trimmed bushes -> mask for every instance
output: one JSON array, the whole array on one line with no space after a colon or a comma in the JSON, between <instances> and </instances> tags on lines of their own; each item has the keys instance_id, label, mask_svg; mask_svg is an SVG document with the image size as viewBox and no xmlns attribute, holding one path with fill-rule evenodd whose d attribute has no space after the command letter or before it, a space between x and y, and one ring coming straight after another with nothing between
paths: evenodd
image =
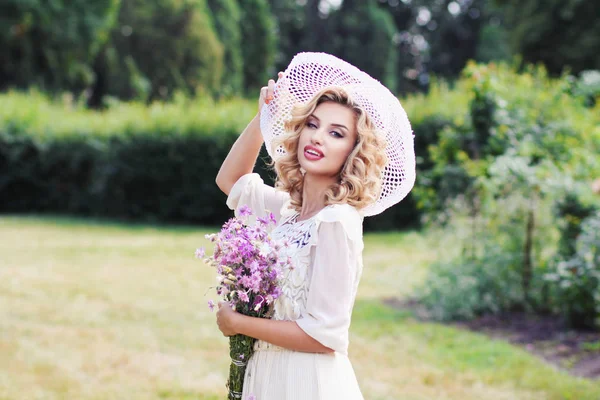
<instances>
[{"instance_id":1,"label":"trimmed bushes","mask_svg":"<svg viewBox=\"0 0 600 400\"><path fill-rule=\"evenodd\" d=\"M161 221L172 221L209 224L221 224L229 215L224 196L213 183L217 170L244 124L236 121L249 121L253 111L246 101L231 101L226 104L216 104L207 100L190 101L182 99L172 104L155 104L147 108L137 104L124 104L110 111L97 113L49 102L41 95L34 93L27 95L13 93L4 96L7 106L0 114L0 212L54 212Z\"/></svg>"},{"instance_id":2,"label":"trimmed bushes","mask_svg":"<svg viewBox=\"0 0 600 400\"><path fill-rule=\"evenodd\" d=\"M0 112L0 212L22 213L33 212L48 212L154 221L164 221L219 225L232 214L225 204L226 198L213 181L232 144L256 111L255 101L230 100L217 103L206 99L193 100L178 98L172 103L154 103L148 107L135 103L122 103L105 112L92 112L71 104L68 98L61 104L49 101L42 95L32 92L28 94L12 93L2 96L6 106ZM365 230L396 229L417 225L419 219L411 196L399 205L377 217L366 220ZM268 157L264 150L257 163L257 171L271 184L275 173L267 165Z\"/></svg>"}]
</instances>

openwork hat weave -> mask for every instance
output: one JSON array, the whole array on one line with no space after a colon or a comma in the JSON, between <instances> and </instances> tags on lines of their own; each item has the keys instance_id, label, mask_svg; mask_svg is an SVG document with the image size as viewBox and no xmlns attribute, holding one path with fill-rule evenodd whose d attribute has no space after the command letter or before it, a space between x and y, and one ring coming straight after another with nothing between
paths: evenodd
<instances>
[{"instance_id":1,"label":"openwork hat weave","mask_svg":"<svg viewBox=\"0 0 600 400\"><path fill-rule=\"evenodd\" d=\"M415 181L415 156L412 130L407 116L398 99L382 84L354 66L334 56L324 53L299 53L294 57L275 87L273 100L262 107L260 123L267 151L272 158L276 159L286 152L280 147L273 150L272 142L275 137L285 134L284 121L291 119L291 109L298 104L304 104L311 100L316 93L325 88L334 86L344 88L349 95L369 116L371 120L385 138L387 143L386 150L388 161L383 173L382 191L377 201L361 210L364 216L376 215L402 200L411 190Z\"/></svg>"}]
</instances>

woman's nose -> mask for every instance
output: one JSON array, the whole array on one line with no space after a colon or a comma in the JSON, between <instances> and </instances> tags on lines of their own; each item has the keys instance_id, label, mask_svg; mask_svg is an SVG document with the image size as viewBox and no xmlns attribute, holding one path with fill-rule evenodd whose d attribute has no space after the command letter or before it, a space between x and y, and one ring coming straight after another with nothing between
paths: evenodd
<instances>
[{"instance_id":1,"label":"woman's nose","mask_svg":"<svg viewBox=\"0 0 600 400\"><path fill-rule=\"evenodd\" d=\"M316 129L313 133L312 137L311 138L311 142L314 144L322 144L323 139L323 135L324 133L322 129Z\"/></svg>"}]
</instances>

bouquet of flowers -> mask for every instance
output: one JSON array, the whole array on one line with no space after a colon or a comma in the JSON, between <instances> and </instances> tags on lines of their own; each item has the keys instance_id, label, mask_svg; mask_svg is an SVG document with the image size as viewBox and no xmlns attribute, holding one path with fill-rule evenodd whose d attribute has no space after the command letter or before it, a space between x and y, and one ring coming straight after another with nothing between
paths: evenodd
<instances>
[{"instance_id":1,"label":"bouquet of flowers","mask_svg":"<svg viewBox=\"0 0 600 400\"><path fill-rule=\"evenodd\" d=\"M253 317L270 318L270 306L281 294L278 282L281 277L281 268L287 263L278 258L279 245L268 235L276 223L273 213L256 219L256 223L252 225L248 223L253 211L244 205L239 212L240 218L232 218L225 223L219 233L205 236L214 244L214 254L209 257L204 257L204 249L196 250L196 257L204 259L206 263L216 268L217 280L216 292L239 313ZM252 354L255 339L239 334L230 337L230 354L231 360L229 377L226 385L229 391L228 400L241 399L246 364ZM209 307L213 309L214 303L209 300Z\"/></svg>"}]
</instances>

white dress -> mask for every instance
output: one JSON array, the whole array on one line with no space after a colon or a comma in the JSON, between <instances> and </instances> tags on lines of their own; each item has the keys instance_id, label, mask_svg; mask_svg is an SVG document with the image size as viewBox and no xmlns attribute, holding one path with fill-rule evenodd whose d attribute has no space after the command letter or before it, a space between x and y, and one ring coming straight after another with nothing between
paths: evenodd
<instances>
[{"instance_id":1,"label":"white dress","mask_svg":"<svg viewBox=\"0 0 600 400\"><path fill-rule=\"evenodd\" d=\"M288 208L289 195L264 184L259 175L254 173L242 176L232 188L226 204L237 213L241 206L248 205L256 215L261 216L271 211L277 219L277 225L271 234L274 239L287 240L291 246L282 249L280 256L290 257L292 267L285 270L282 285L283 294L274 303L274 320L294 320L302 330L325 346L334 349L333 353L309 353L290 350L259 340L255 344L255 352L248 362L245 377L242 399L246 399L252 394L259 400L364 400L348 357L348 334L354 302L362 270L362 217L354 207L347 205L329 205L310 219L297 222L298 213Z\"/></svg>"}]
</instances>

